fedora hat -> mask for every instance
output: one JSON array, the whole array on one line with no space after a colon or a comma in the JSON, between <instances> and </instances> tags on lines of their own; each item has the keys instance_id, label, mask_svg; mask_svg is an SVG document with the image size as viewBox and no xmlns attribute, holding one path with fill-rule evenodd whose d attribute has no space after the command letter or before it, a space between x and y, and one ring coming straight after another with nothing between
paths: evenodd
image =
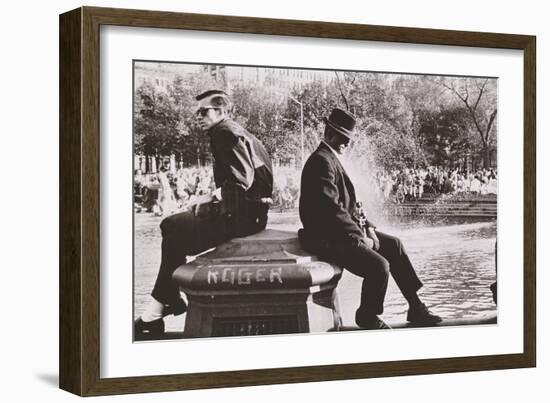
<instances>
[{"instance_id":1,"label":"fedora hat","mask_svg":"<svg viewBox=\"0 0 550 403\"><path fill-rule=\"evenodd\" d=\"M351 139L353 135L356 122L355 116L348 112L338 108L333 109L333 110L328 118L323 118L324 122L333 129L347 137Z\"/></svg>"}]
</instances>

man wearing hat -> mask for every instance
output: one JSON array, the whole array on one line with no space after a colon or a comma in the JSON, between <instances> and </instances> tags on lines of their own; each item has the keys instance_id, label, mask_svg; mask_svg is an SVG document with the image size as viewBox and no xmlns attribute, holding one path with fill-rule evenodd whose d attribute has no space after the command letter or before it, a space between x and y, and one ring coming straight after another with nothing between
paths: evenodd
<instances>
[{"instance_id":1,"label":"man wearing hat","mask_svg":"<svg viewBox=\"0 0 550 403\"><path fill-rule=\"evenodd\" d=\"M167 217L161 222L162 240L161 262L155 285L151 293L151 300L142 316L135 321L134 326L135 339L140 340L161 337L164 333L164 323L162 318L170 314L178 315L186 311L186 305L180 296L178 285L172 280L172 276L177 267L186 263L189 256L196 255L232 238L250 235L262 230L266 227L268 210L273 188L273 179L271 159L263 145L258 139L229 117L231 105L228 95L221 90L209 90L197 96L197 122L201 129L209 136L214 165L213 169L214 179L217 189L212 195L207 195L203 203L188 211Z\"/></svg>"},{"instance_id":2,"label":"man wearing hat","mask_svg":"<svg viewBox=\"0 0 550 403\"><path fill-rule=\"evenodd\" d=\"M326 125L323 139L318 147L307 160L302 172L299 211L303 227L299 232L299 237L304 249L324 259L338 264L363 279L360 305L356 312L356 322L359 327L367 329L377 329L390 328L377 316L382 313L389 275L391 274L409 305L407 320L415 325L426 326L433 325L441 321L440 317L431 313L418 297L417 292L422 285L399 239L379 231L374 224L365 217L358 214L356 194L352 183L340 161L340 157L348 146L354 134L355 116L336 107L325 121Z\"/></svg>"}]
</instances>

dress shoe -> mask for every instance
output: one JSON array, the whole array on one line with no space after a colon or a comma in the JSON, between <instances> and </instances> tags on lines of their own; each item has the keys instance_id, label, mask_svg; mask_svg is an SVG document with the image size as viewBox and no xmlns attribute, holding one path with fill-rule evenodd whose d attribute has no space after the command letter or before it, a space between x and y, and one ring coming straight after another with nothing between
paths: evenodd
<instances>
[{"instance_id":1,"label":"dress shoe","mask_svg":"<svg viewBox=\"0 0 550 403\"><path fill-rule=\"evenodd\" d=\"M432 313L426 306L426 305L422 303L418 305L409 309L407 315L407 321L414 325L423 326L432 326L442 321L441 317Z\"/></svg>"},{"instance_id":2,"label":"dress shoe","mask_svg":"<svg viewBox=\"0 0 550 403\"><path fill-rule=\"evenodd\" d=\"M183 299L179 299L179 300L173 303L169 304L165 304L162 313L163 317L171 314L175 316L180 315L186 312L187 310L187 306L184 300Z\"/></svg>"},{"instance_id":3,"label":"dress shoe","mask_svg":"<svg viewBox=\"0 0 550 403\"><path fill-rule=\"evenodd\" d=\"M165 327L163 319L159 319L152 321L148 322L144 322L140 317L134 323L134 336L136 341L140 341L158 339L162 337L165 333Z\"/></svg>"},{"instance_id":4,"label":"dress shoe","mask_svg":"<svg viewBox=\"0 0 550 403\"><path fill-rule=\"evenodd\" d=\"M357 325L362 329L370 330L385 329L391 329L391 327L387 324L379 317L375 315L364 316L356 314L355 320Z\"/></svg>"}]
</instances>

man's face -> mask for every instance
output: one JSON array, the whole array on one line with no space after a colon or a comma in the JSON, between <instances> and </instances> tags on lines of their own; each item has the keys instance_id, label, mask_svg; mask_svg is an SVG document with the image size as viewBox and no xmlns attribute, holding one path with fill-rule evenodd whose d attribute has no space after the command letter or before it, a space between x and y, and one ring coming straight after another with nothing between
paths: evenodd
<instances>
[{"instance_id":1,"label":"man's face","mask_svg":"<svg viewBox=\"0 0 550 403\"><path fill-rule=\"evenodd\" d=\"M350 143L350 139L344 135L337 132L332 129L325 140L338 154L343 154L347 148Z\"/></svg>"},{"instance_id":2,"label":"man's face","mask_svg":"<svg viewBox=\"0 0 550 403\"><path fill-rule=\"evenodd\" d=\"M211 97L200 100L199 102L196 114L197 120L199 125L203 131L206 131L223 119L225 116L224 112L221 108L213 106L211 103Z\"/></svg>"}]
</instances>

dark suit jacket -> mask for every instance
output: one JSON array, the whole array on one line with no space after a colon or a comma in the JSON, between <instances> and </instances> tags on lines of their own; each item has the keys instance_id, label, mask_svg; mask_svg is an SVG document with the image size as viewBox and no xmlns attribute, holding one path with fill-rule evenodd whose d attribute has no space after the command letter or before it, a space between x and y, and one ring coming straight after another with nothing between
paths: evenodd
<instances>
[{"instance_id":1,"label":"dark suit jacket","mask_svg":"<svg viewBox=\"0 0 550 403\"><path fill-rule=\"evenodd\" d=\"M250 209L262 198L272 198L273 185L272 162L262 143L258 139L237 123L230 119L226 119L213 126L209 131L212 152L214 159L214 179L217 187L221 187L223 202L227 211L237 215L246 215L250 213Z\"/></svg>"},{"instance_id":2,"label":"dark suit jacket","mask_svg":"<svg viewBox=\"0 0 550 403\"><path fill-rule=\"evenodd\" d=\"M363 233L353 217L356 201L355 188L340 162L332 150L325 143L321 143L309 158L303 168L301 180L301 190L299 207L300 217L304 228L299 237L309 240L322 240L340 242L345 242L351 239L363 239ZM367 226L375 227L371 222L367 221Z\"/></svg>"}]
</instances>

